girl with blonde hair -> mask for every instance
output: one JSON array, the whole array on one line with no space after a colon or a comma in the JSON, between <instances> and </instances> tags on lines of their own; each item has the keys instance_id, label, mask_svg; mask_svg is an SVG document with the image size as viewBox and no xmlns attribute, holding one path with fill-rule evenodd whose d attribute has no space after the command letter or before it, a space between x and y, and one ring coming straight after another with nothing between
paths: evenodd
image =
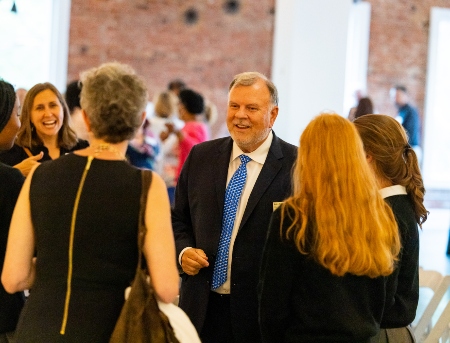
<instances>
[{"instance_id":1,"label":"girl with blonde hair","mask_svg":"<svg viewBox=\"0 0 450 343\"><path fill-rule=\"evenodd\" d=\"M368 115L355 119L354 123L362 139L369 164L376 178L381 195L391 207L397 221L401 238L402 248L394 273L389 277L388 282L396 286L394 300L385 309L381 324L382 329L378 335L372 339L372 342L406 343L415 341L409 327L415 317L419 293L418 267L419 263L419 237L418 228L426 221L428 213L423 203L425 190L422 179L416 154L409 144L405 129L393 118L386 115Z\"/></svg>"},{"instance_id":2,"label":"girl with blonde hair","mask_svg":"<svg viewBox=\"0 0 450 343\"><path fill-rule=\"evenodd\" d=\"M301 136L297 159L293 174L293 194L273 214L263 256L259 286L260 308L260 322L263 342L365 342L377 333L385 305L392 293L385 285L386 276L392 273L400 248L397 225L391 210L378 193L376 183L366 160L362 144L355 127L346 119L336 114L321 114L311 121Z\"/></svg>"}]
</instances>

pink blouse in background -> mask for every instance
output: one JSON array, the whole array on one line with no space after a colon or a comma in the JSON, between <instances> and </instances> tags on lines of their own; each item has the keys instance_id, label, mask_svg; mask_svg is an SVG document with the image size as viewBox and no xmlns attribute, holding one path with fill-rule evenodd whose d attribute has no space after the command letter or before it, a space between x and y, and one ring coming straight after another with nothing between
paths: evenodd
<instances>
[{"instance_id":1,"label":"pink blouse in background","mask_svg":"<svg viewBox=\"0 0 450 343\"><path fill-rule=\"evenodd\" d=\"M202 122L193 121L185 122L185 126L180 130L183 134L183 138L179 142L179 163L177 173L177 180L180 173L183 165L189 153L193 146L199 143L209 140L209 133L208 128L206 124Z\"/></svg>"}]
</instances>

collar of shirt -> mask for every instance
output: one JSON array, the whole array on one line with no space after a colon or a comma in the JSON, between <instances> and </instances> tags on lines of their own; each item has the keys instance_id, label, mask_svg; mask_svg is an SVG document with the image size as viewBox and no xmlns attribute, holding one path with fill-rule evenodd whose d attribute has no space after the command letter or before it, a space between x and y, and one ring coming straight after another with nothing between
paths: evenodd
<instances>
[{"instance_id":1,"label":"collar of shirt","mask_svg":"<svg viewBox=\"0 0 450 343\"><path fill-rule=\"evenodd\" d=\"M234 141L230 160L230 163L240 156L242 154L244 154L248 156L252 159L252 161L258 162L260 164L264 164L265 160L266 159L273 139L273 136L272 129L266 139L257 149L250 153L244 153L238 146ZM240 160L239 162L238 166L240 164Z\"/></svg>"},{"instance_id":2,"label":"collar of shirt","mask_svg":"<svg viewBox=\"0 0 450 343\"><path fill-rule=\"evenodd\" d=\"M385 198L396 195L407 195L406 189L404 186L400 185L393 185L395 186L386 187L379 190L380 194L381 194L382 198Z\"/></svg>"}]
</instances>

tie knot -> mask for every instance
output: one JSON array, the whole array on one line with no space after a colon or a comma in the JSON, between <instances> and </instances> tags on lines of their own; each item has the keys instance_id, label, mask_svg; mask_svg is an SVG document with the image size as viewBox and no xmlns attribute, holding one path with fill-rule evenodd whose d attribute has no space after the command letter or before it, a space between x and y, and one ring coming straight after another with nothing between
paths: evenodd
<instances>
[{"instance_id":1,"label":"tie knot","mask_svg":"<svg viewBox=\"0 0 450 343\"><path fill-rule=\"evenodd\" d=\"M248 156L243 154L242 153L239 157L241 161L241 163L245 165L250 161L251 161L251 158Z\"/></svg>"}]
</instances>

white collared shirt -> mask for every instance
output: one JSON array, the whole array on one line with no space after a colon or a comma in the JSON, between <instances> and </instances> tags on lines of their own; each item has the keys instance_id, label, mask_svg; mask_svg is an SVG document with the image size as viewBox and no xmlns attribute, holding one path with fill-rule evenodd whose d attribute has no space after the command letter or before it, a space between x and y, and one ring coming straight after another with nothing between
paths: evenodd
<instances>
[{"instance_id":1,"label":"white collared shirt","mask_svg":"<svg viewBox=\"0 0 450 343\"><path fill-rule=\"evenodd\" d=\"M227 273L227 279L224 284L215 290L217 292L223 294L230 294L230 281L232 257L234 244L245 210L248 200L266 159L273 139L272 130L265 141L254 151L250 153L244 153L234 141L228 170L227 183L227 187L231 178L240 165L241 163L239 156L242 154L246 155L252 159L252 160L247 163L247 178L239 202L234 223L229 249Z\"/></svg>"},{"instance_id":2,"label":"white collared shirt","mask_svg":"<svg viewBox=\"0 0 450 343\"><path fill-rule=\"evenodd\" d=\"M405 187L401 185L393 185L395 186L386 187L379 190L380 193L383 199L391 196L398 195L407 195L407 192Z\"/></svg>"}]
</instances>

